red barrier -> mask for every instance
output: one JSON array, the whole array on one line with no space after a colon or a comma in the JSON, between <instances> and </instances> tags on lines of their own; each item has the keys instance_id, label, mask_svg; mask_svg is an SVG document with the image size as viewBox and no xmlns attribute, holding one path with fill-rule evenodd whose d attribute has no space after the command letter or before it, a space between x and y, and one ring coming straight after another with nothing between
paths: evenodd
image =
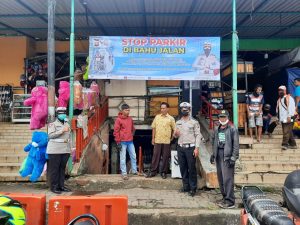
<instances>
[{"instance_id":1,"label":"red barrier","mask_svg":"<svg viewBox=\"0 0 300 225\"><path fill-rule=\"evenodd\" d=\"M128 200L127 196L57 196L49 199L49 210L48 225L66 225L73 219L77 216L88 213L90 213L97 217L101 225L128 225Z\"/></svg>"},{"instance_id":2,"label":"red barrier","mask_svg":"<svg viewBox=\"0 0 300 225\"><path fill-rule=\"evenodd\" d=\"M240 224L243 225L248 225L248 217L246 212L245 209L241 209L240 216Z\"/></svg>"},{"instance_id":3,"label":"red barrier","mask_svg":"<svg viewBox=\"0 0 300 225\"><path fill-rule=\"evenodd\" d=\"M202 104L201 108L202 108L201 114L205 116L205 117L209 119L209 129L214 129L215 125L215 121L218 121L218 119L214 119L214 117L220 113L220 110L217 109L209 102L207 100L204 96L201 96ZM203 104L204 103L206 104Z\"/></svg>"},{"instance_id":4,"label":"red barrier","mask_svg":"<svg viewBox=\"0 0 300 225\"><path fill-rule=\"evenodd\" d=\"M99 130L101 126L105 121L108 115L108 98L107 97L103 98L102 103L93 110L89 112L88 119L88 134L86 138L83 137L83 129L77 127L77 122L76 118L73 118L72 123L72 129L75 133L76 137L76 162L79 162L82 155L84 149L88 144L93 135Z\"/></svg>"},{"instance_id":5,"label":"red barrier","mask_svg":"<svg viewBox=\"0 0 300 225\"><path fill-rule=\"evenodd\" d=\"M20 202L25 210L26 212L26 225L44 225L45 223L46 203L46 196L43 194L32 194L12 193L3 193L2 191L1 195L4 195L9 197Z\"/></svg>"}]
</instances>

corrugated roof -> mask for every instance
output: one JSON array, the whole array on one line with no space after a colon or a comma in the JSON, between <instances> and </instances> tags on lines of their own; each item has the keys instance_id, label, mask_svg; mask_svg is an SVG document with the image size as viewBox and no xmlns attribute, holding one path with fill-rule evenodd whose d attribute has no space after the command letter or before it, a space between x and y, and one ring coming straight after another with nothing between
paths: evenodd
<instances>
[{"instance_id":1,"label":"corrugated roof","mask_svg":"<svg viewBox=\"0 0 300 225\"><path fill-rule=\"evenodd\" d=\"M232 20L232 0L100 0L75 0L75 19L76 37L87 37L92 34L97 35L160 35L173 36L177 35L184 36L223 36L231 32ZM299 35L300 15L300 0L237 0L237 23L240 37L253 38L259 37L266 38L275 33L275 37L296 37ZM0 25L2 24L4 28L11 27L41 39L47 39L47 0L1 0L0 15ZM63 39L67 38L70 30L70 0L56 0L56 39ZM5 30L0 28L0 35L6 35ZM19 33L14 30L12 33ZM62 30L68 31L65 34ZM87 22L88 17L89 27Z\"/></svg>"}]
</instances>

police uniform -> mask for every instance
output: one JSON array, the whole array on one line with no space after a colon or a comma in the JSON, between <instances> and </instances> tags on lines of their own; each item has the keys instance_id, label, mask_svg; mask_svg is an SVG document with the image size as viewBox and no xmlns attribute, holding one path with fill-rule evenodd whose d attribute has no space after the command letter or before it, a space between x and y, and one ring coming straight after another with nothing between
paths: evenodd
<instances>
[{"instance_id":1,"label":"police uniform","mask_svg":"<svg viewBox=\"0 0 300 225\"><path fill-rule=\"evenodd\" d=\"M189 117L186 121L182 118L176 122L176 129L180 132L178 140L178 159L183 185L183 192L193 191L195 192L197 188L197 178L196 163L196 159L194 156L194 152L195 148L199 148L201 139L200 126L198 122L194 119Z\"/></svg>"},{"instance_id":2,"label":"police uniform","mask_svg":"<svg viewBox=\"0 0 300 225\"><path fill-rule=\"evenodd\" d=\"M198 74L199 75L210 75L215 76L219 75L220 71L220 63L218 59L214 54L210 53L208 55L204 54L199 55L196 59L193 64L193 68L197 69L199 71ZM204 44L204 49L208 49L211 50L211 44L207 43Z\"/></svg>"},{"instance_id":3,"label":"police uniform","mask_svg":"<svg viewBox=\"0 0 300 225\"><path fill-rule=\"evenodd\" d=\"M48 125L48 135L49 141L47 146L48 162L48 177L50 181L50 187L51 191L56 192L64 191L65 187L64 185L65 175L65 170L67 162L70 156L71 149L70 142L70 125L66 122L62 122L57 119ZM65 132L64 131L65 126L69 127L69 131Z\"/></svg>"}]
</instances>

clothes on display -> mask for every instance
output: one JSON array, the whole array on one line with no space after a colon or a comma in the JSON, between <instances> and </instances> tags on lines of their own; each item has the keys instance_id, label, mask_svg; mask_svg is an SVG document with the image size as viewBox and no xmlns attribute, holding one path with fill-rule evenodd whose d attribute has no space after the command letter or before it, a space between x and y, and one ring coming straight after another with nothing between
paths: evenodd
<instances>
[{"instance_id":1,"label":"clothes on display","mask_svg":"<svg viewBox=\"0 0 300 225\"><path fill-rule=\"evenodd\" d=\"M7 85L5 86L0 86L0 121L3 122L9 122L11 118L11 110L12 102L13 90L12 86Z\"/></svg>"}]
</instances>

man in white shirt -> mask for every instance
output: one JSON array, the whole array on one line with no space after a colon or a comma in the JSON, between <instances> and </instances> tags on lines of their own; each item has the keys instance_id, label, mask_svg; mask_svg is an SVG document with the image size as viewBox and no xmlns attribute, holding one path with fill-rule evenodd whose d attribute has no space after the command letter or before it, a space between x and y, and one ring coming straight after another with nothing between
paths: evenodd
<instances>
[{"instance_id":1,"label":"man in white shirt","mask_svg":"<svg viewBox=\"0 0 300 225\"><path fill-rule=\"evenodd\" d=\"M297 149L297 147L293 134L293 126L295 118L294 119L296 112L295 102L292 96L288 94L287 95L286 87L281 85L278 89L279 97L277 104L276 113L277 111L278 118L282 125L283 135L282 146L282 150L286 150L289 148L293 149Z\"/></svg>"}]
</instances>

